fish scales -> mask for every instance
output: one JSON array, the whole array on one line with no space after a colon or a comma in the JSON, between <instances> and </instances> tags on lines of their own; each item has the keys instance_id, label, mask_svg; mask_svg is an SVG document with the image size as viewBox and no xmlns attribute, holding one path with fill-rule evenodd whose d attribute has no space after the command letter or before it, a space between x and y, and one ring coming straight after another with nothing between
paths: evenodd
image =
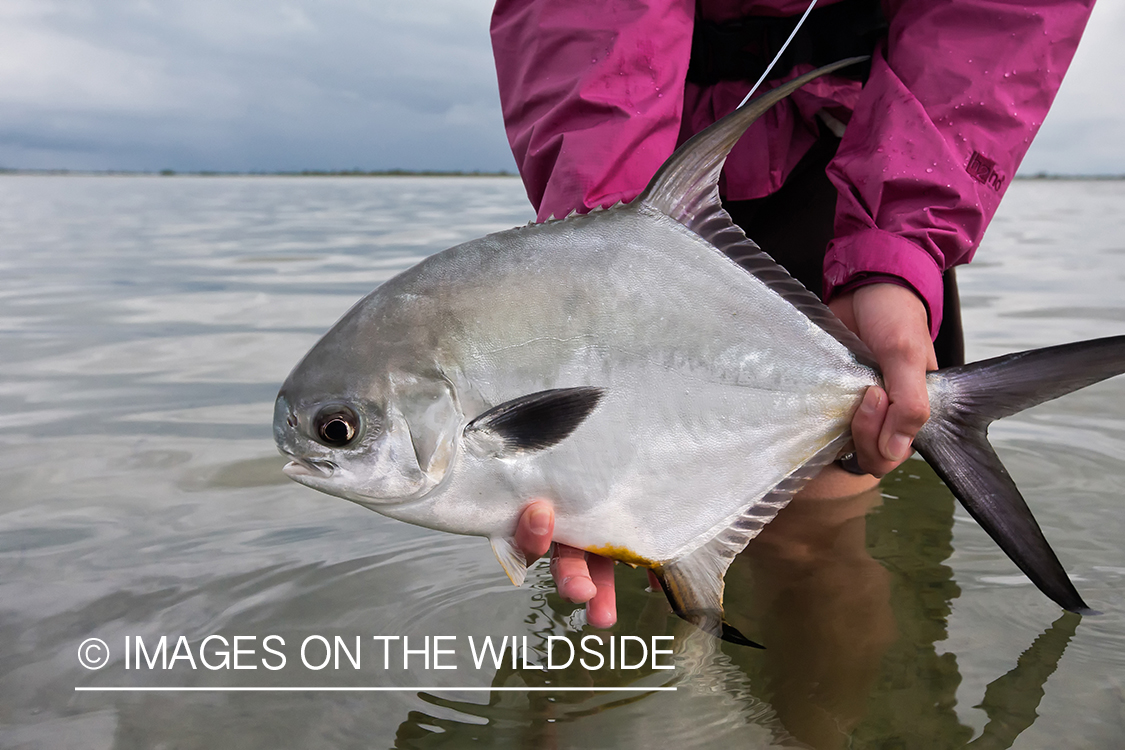
<instances>
[{"instance_id":1,"label":"fish scales","mask_svg":"<svg viewBox=\"0 0 1125 750\"><path fill-rule=\"evenodd\" d=\"M437 317L450 323L437 364L458 386L458 395L469 414L530 392L578 386L603 386L607 397L569 439L547 452L504 462L467 456L444 482L441 518L452 518L463 533L467 518L479 521L468 531L489 536L501 520L509 522L532 496L556 501L556 538L582 548L618 546L657 562L675 558L719 532L716 526L740 512L845 430L863 389L877 381L872 371L855 363L851 353L763 284L678 223L647 211L625 208L568 219L566 228L554 223L511 230L459 246L422 263L415 273L374 293L399 301L381 325L393 331L412 330ZM398 517L448 528L428 511L414 518L405 507ZM623 528L623 519L648 518L645 528ZM488 513L476 506L481 496L488 497Z\"/></svg>"},{"instance_id":2,"label":"fish scales","mask_svg":"<svg viewBox=\"0 0 1125 750\"><path fill-rule=\"evenodd\" d=\"M395 518L438 530L486 536L513 583L522 581L526 564L512 540L520 514L532 499L544 498L554 505L556 541L654 569L676 614L721 638L753 644L722 620L723 576L731 560L811 477L850 446L849 422L867 387L881 383L871 352L818 301L745 237L722 209L717 189L718 174L733 144L756 118L798 86L855 60L824 67L779 87L714 124L677 150L638 198L627 205L493 234L432 256L382 285L352 308L297 365L278 394L273 431L293 479ZM930 374L931 418L914 443L963 504L1042 591L1069 610L1088 611L985 436L991 421L1125 370L1125 336L1018 354Z\"/></svg>"}]
</instances>

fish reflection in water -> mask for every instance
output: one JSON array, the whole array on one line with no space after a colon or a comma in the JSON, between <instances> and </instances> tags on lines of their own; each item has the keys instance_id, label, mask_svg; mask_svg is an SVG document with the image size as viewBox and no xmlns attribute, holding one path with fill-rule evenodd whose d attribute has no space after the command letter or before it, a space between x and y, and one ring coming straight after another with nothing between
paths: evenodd
<instances>
[{"instance_id":1,"label":"fish reflection in water","mask_svg":"<svg viewBox=\"0 0 1125 750\"><path fill-rule=\"evenodd\" d=\"M0 488L0 747L366 748L403 746L462 748L473 735L497 745L581 747L738 748L797 742L888 748L959 748L989 727L976 744L1003 748L1027 724L1014 746L1119 748L1125 732L1122 517L1116 477L1125 453L1125 378L1077 394L997 429L1020 482L1040 500L1036 512L1106 616L1086 619L1068 647L1071 617L1048 629L1054 609L1029 583L1018 589L989 578L1016 573L983 533L957 520L957 557L950 559L951 497L918 461L883 482L889 497L866 516L866 549L884 571L895 636L882 654L865 654L877 676L848 682L861 697L843 704L833 670L818 676L828 687L808 696L809 674L786 674L773 652L795 651L769 598L789 584L762 579L766 563L742 556L727 601L767 652L725 649L709 665L711 681L684 679L677 693L470 694L436 691L433 699L412 693L75 693L75 687L129 684L375 686L489 685L492 671L398 672L365 661L364 669L306 671L296 662L281 671L84 670L74 658L81 639L94 636L119 643L124 635L282 635L293 650L311 633L370 639L374 634L565 635L573 607L555 596L546 572L536 571L537 601L499 576L490 554L473 538L431 534L304 491L284 478L263 421L291 356L365 291L430 251L527 220L526 196L518 180L439 178L166 178L0 175L0 224L5 272L0 279L0 439L4 446ZM976 350L982 357L1084 336L1118 335L1123 312L1125 181L1015 181L964 284ZM621 634L662 635L675 623L660 596L644 593L644 572L621 570ZM548 676L562 684L618 685L671 677L576 670ZM868 620L857 603L837 651L857 649ZM439 218L425 243L395 239L420 213ZM498 676L495 683L518 685L547 675L521 671Z\"/></svg>"},{"instance_id":2,"label":"fish reflection in water","mask_svg":"<svg viewBox=\"0 0 1125 750\"><path fill-rule=\"evenodd\" d=\"M680 624L659 594L640 595L638 582L623 583L619 613L628 630L644 637L675 633L677 669L674 673L591 671L576 667L550 673L501 667L491 686L586 686L591 692L496 692L485 705L436 694L420 694L435 711L412 710L397 730L396 748L455 747L472 740L514 747L631 746L802 747L1007 748L1035 721L1045 685L1074 634L1081 617L1066 612L1030 644L1007 673L990 682L979 706L989 718L980 736L958 717L956 692L961 681L955 653L938 653L937 644L947 640L946 624L960 590L946 561L952 552L954 499L934 476L910 483L903 499L875 491L844 499L796 498L732 565L727 577L726 612L734 625L766 645L765 652L722 645ZM564 611L570 606L546 588L536 593L535 637L564 635L550 609ZM638 686L638 693L597 693L598 687ZM676 693L643 692L652 685L676 685Z\"/></svg>"}]
</instances>

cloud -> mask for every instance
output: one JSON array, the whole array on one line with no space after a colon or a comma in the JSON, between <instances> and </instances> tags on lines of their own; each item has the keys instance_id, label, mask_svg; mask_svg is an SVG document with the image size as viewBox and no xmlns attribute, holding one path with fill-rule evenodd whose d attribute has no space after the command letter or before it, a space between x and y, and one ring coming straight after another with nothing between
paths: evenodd
<instances>
[{"instance_id":1,"label":"cloud","mask_svg":"<svg viewBox=\"0 0 1125 750\"><path fill-rule=\"evenodd\" d=\"M354 2L214 2L207 0L153 3L109 0L67 3L9 2L0 12L0 162L9 167L243 170L377 168L515 169L503 134L487 32L490 8L484 1L438 0L422 4Z\"/></svg>"},{"instance_id":2,"label":"cloud","mask_svg":"<svg viewBox=\"0 0 1125 750\"><path fill-rule=\"evenodd\" d=\"M1121 95L1125 81L1125 49L1121 46L1125 35L1125 3L1103 1L1096 5L1081 42L1054 103L1022 165L1021 173L1032 174L1041 171L1068 174L1125 174L1125 99Z\"/></svg>"},{"instance_id":3,"label":"cloud","mask_svg":"<svg viewBox=\"0 0 1125 750\"><path fill-rule=\"evenodd\" d=\"M488 35L491 0L427 0L422 4L385 0L5 0L0 5L0 166L25 168L226 170L377 169L381 168L515 170L503 131ZM1125 73L1125 3L1100 3L1055 105L1021 171L1125 173L1125 98L1118 96Z\"/></svg>"}]
</instances>

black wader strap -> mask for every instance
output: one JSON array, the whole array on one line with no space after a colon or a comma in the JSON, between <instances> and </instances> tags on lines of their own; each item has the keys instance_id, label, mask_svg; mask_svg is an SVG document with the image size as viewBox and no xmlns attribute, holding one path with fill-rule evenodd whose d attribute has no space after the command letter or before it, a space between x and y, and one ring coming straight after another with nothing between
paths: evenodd
<instances>
[{"instance_id":1,"label":"black wader strap","mask_svg":"<svg viewBox=\"0 0 1125 750\"><path fill-rule=\"evenodd\" d=\"M725 80L757 81L792 32L801 17L746 17L720 23L702 18L697 5L687 80L704 87ZM886 35L888 27L879 0L844 0L838 3L814 9L767 78L772 80L784 77L798 64L824 65L844 58L871 54L879 40ZM954 274L951 269L945 276L944 321L935 344L940 367L964 363L957 288ZM724 205L749 234L756 236L752 226L759 205L774 198L770 197ZM866 81L870 72L870 62L849 67L834 74L854 80ZM863 474L855 454L851 452L837 460L836 464L850 473ZM782 254L778 260L794 274L793 259L787 264Z\"/></svg>"},{"instance_id":2,"label":"black wader strap","mask_svg":"<svg viewBox=\"0 0 1125 750\"><path fill-rule=\"evenodd\" d=\"M800 16L780 17L763 17L751 16L720 23L702 18L697 7L687 81L704 86L724 80L757 80L797 25ZM888 25L882 13L879 0L844 0L838 3L814 9L766 80L782 78L796 65L804 63L820 66L852 56L870 55L879 39L885 36ZM865 82L870 72L870 62L849 67L834 74Z\"/></svg>"}]
</instances>

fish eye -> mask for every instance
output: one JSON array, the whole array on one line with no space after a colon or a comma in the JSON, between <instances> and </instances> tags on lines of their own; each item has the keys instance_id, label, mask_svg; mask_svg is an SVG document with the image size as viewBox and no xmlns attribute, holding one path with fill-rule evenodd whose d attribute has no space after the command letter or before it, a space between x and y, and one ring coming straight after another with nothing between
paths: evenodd
<instances>
[{"instance_id":1,"label":"fish eye","mask_svg":"<svg viewBox=\"0 0 1125 750\"><path fill-rule=\"evenodd\" d=\"M359 427L359 418L353 410L346 406L338 404L333 404L322 408L315 418L313 425L317 438L323 443L331 447L344 447L353 441L358 433Z\"/></svg>"}]
</instances>

